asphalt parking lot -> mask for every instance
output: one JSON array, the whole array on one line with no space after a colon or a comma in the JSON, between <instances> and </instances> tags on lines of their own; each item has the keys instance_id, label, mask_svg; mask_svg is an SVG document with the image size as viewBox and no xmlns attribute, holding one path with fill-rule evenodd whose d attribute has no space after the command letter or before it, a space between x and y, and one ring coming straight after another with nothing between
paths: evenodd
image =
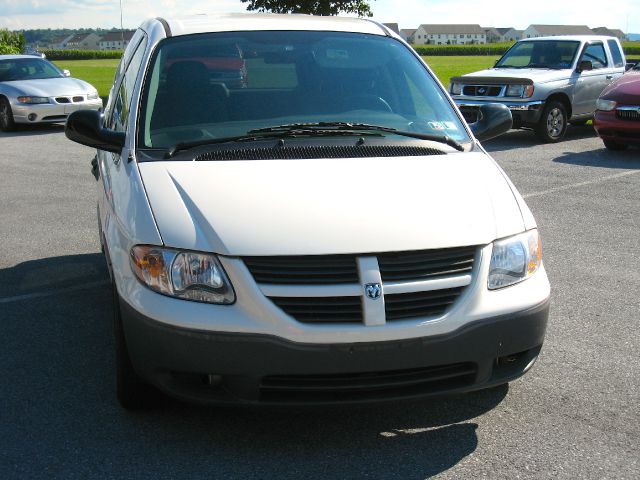
<instances>
[{"instance_id":1,"label":"asphalt parking lot","mask_svg":"<svg viewBox=\"0 0 640 480\"><path fill-rule=\"evenodd\" d=\"M543 242L543 256L553 289L550 322L542 355L532 372L507 387L446 399L350 408L275 410L202 408L170 401L150 412L131 414L121 409L115 400L110 296L106 269L97 244L94 181L89 168L91 150L67 141L60 126L0 133L0 361L3 373L0 394L0 479L215 478L371 478L375 479L546 478L640 479L640 148L621 153L607 152L589 127L571 127L566 141L555 145L539 145L531 133L515 131L485 144L527 200L539 224Z\"/></svg>"}]
</instances>

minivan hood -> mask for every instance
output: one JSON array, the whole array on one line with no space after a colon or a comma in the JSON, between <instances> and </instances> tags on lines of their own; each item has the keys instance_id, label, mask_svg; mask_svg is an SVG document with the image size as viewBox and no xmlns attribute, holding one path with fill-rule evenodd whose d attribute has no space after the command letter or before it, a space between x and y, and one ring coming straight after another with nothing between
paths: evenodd
<instances>
[{"instance_id":1,"label":"minivan hood","mask_svg":"<svg viewBox=\"0 0 640 480\"><path fill-rule=\"evenodd\" d=\"M487 154L479 152L416 157L248 161L161 161L140 163L139 168L159 231L166 246L237 256L262 255L309 255L416 250L486 244L496 239L524 231L523 218L513 193L502 172Z\"/></svg>"},{"instance_id":2,"label":"minivan hood","mask_svg":"<svg viewBox=\"0 0 640 480\"><path fill-rule=\"evenodd\" d=\"M502 78L509 77L530 79L537 83L544 83L569 78L573 70L569 69L531 69L493 68L464 75L466 77L485 77L494 78L492 77Z\"/></svg>"}]
</instances>

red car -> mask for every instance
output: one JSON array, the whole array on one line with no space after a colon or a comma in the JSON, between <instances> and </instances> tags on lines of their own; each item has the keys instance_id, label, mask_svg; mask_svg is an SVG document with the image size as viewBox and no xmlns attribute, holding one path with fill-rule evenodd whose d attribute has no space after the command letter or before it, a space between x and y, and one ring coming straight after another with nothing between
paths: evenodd
<instances>
[{"instance_id":1,"label":"red car","mask_svg":"<svg viewBox=\"0 0 640 480\"><path fill-rule=\"evenodd\" d=\"M635 67L605 89L597 101L594 119L594 127L608 149L613 150L623 150L632 145L640 146L640 61Z\"/></svg>"}]
</instances>

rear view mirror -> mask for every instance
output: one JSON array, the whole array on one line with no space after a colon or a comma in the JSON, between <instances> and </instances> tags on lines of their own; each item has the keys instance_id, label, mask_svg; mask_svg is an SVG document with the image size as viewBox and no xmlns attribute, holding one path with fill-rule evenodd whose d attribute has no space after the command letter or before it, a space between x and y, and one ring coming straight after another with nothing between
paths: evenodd
<instances>
[{"instance_id":1,"label":"rear view mirror","mask_svg":"<svg viewBox=\"0 0 640 480\"><path fill-rule=\"evenodd\" d=\"M103 124L102 113L95 110L79 110L70 114L65 125L65 134L70 140L90 147L115 153L120 153L124 146L126 137L124 132L117 132L103 128Z\"/></svg>"},{"instance_id":2,"label":"rear view mirror","mask_svg":"<svg viewBox=\"0 0 640 480\"><path fill-rule=\"evenodd\" d=\"M481 141L492 139L505 133L512 128L513 122L511 112L508 107L502 104L493 103L480 106L478 120L469 125L475 137Z\"/></svg>"},{"instance_id":3,"label":"rear view mirror","mask_svg":"<svg viewBox=\"0 0 640 480\"><path fill-rule=\"evenodd\" d=\"M583 61L580 61L576 72L580 73L584 71L589 71L593 70L593 65L591 61L585 60L581 60Z\"/></svg>"}]
</instances>

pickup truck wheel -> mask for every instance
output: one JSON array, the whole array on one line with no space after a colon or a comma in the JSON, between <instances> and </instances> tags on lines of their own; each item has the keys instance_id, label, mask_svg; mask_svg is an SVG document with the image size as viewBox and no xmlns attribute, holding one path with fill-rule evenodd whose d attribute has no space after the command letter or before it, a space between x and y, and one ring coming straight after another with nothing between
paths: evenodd
<instances>
[{"instance_id":1,"label":"pickup truck wheel","mask_svg":"<svg viewBox=\"0 0 640 480\"><path fill-rule=\"evenodd\" d=\"M125 339L120 308L120 302L115 285L112 284L113 288L113 303L114 325L116 357L116 380L117 398L121 406L128 410L144 410L155 406L160 394L150 385L143 381L141 377L136 373L130 358Z\"/></svg>"},{"instance_id":2,"label":"pickup truck wheel","mask_svg":"<svg viewBox=\"0 0 640 480\"><path fill-rule=\"evenodd\" d=\"M621 144L613 141L607 140L603 140L603 142L606 148L613 151L619 151L626 150L629 146L625 144Z\"/></svg>"},{"instance_id":3,"label":"pickup truck wheel","mask_svg":"<svg viewBox=\"0 0 640 480\"><path fill-rule=\"evenodd\" d=\"M0 130L7 132L13 131L15 129L15 125L13 116L11 106L6 98L0 98Z\"/></svg>"},{"instance_id":4,"label":"pickup truck wheel","mask_svg":"<svg viewBox=\"0 0 640 480\"><path fill-rule=\"evenodd\" d=\"M556 101L552 101L547 103L543 111L539 122L536 128L536 133L540 139L547 143L554 143L560 141L565 135L567 127L567 114L565 106L560 102Z\"/></svg>"}]
</instances>

